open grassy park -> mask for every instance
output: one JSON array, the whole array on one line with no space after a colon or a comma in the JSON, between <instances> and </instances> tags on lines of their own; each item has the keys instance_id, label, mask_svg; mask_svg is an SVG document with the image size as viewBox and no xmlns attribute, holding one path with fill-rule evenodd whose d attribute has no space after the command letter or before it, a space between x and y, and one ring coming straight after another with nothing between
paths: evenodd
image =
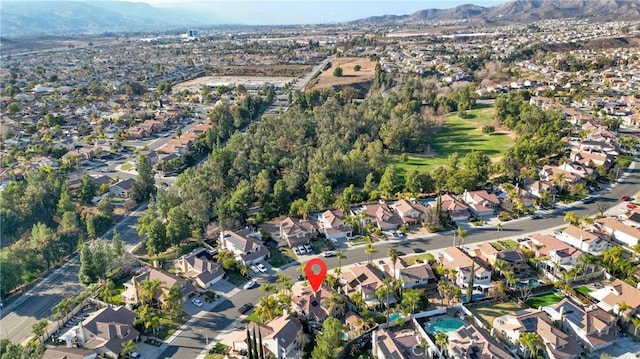
<instances>
[{"instance_id":1,"label":"open grassy park","mask_svg":"<svg viewBox=\"0 0 640 359\"><path fill-rule=\"evenodd\" d=\"M428 153L422 154L407 154L409 159L405 162L400 162L400 155L393 156L388 163L397 166L401 175L409 169L427 170L434 166L445 164L448 156L455 152L459 153L461 157L474 150L483 152L492 158L499 158L513 144L513 139L508 132L498 131L488 136L482 133L482 127L494 124L494 116L495 110L490 105L479 105L474 109L467 111L467 117L463 119L456 114L447 115L444 120L443 126L430 140Z\"/></svg>"},{"instance_id":2,"label":"open grassy park","mask_svg":"<svg viewBox=\"0 0 640 359\"><path fill-rule=\"evenodd\" d=\"M497 317L508 314L511 314L523 309L517 302L511 301L501 302L488 305L484 305L471 309L472 312L486 323L492 325L494 319Z\"/></svg>"}]
</instances>

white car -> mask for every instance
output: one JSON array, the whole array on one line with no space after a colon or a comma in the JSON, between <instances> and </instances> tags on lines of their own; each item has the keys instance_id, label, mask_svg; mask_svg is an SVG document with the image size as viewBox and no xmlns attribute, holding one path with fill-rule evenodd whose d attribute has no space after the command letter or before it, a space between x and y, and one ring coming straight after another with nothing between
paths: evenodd
<instances>
[{"instance_id":1,"label":"white car","mask_svg":"<svg viewBox=\"0 0 640 359\"><path fill-rule=\"evenodd\" d=\"M258 263L257 266L258 270L262 273L266 273L267 269L262 263Z\"/></svg>"},{"instance_id":2,"label":"white car","mask_svg":"<svg viewBox=\"0 0 640 359\"><path fill-rule=\"evenodd\" d=\"M295 247L293 248L294 254L299 255L301 254L297 247Z\"/></svg>"},{"instance_id":3,"label":"white car","mask_svg":"<svg viewBox=\"0 0 640 359\"><path fill-rule=\"evenodd\" d=\"M198 298L193 298L191 301L193 304L199 307L202 307L203 306L203 302Z\"/></svg>"},{"instance_id":4,"label":"white car","mask_svg":"<svg viewBox=\"0 0 640 359\"><path fill-rule=\"evenodd\" d=\"M308 253L312 253L313 251L311 246L307 244L305 244L304 247Z\"/></svg>"},{"instance_id":5,"label":"white car","mask_svg":"<svg viewBox=\"0 0 640 359\"><path fill-rule=\"evenodd\" d=\"M251 269L254 273L258 274L256 273L260 273L260 271L256 265L251 265Z\"/></svg>"},{"instance_id":6,"label":"white car","mask_svg":"<svg viewBox=\"0 0 640 359\"><path fill-rule=\"evenodd\" d=\"M305 246L299 245L297 248L301 255L302 254L306 254L306 251L304 247Z\"/></svg>"},{"instance_id":7,"label":"white car","mask_svg":"<svg viewBox=\"0 0 640 359\"><path fill-rule=\"evenodd\" d=\"M243 289L250 289L254 287L257 283L255 280L252 280L248 282L243 286Z\"/></svg>"}]
</instances>

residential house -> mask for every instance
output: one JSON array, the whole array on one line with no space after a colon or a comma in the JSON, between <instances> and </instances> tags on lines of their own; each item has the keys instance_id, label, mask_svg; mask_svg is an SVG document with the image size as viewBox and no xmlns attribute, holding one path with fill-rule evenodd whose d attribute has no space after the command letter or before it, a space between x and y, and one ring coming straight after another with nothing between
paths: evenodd
<instances>
[{"instance_id":1,"label":"residential house","mask_svg":"<svg viewBox=\"0 0 640 359\"><path fill-rule=\"evenodd\" d=\"M576 263L578 258L583 255L582 251L549 235L537 234L530 236L528 241L521 242L521 246L533 251L535 257L543 259L539 262L541 267L552 279L557 278L562 278L562 271L570 271Z\"/></svg>"},{"instance_id":2,"label":"residential house","mask_svg":"<svg viewBox=\"0 0 640 359\"><path fill-rule=\"evenodd\" d=\"M297 313L302 317L306 317L307 319L322 322L327 316L335 316L339 313L329 313L329 309L324 305L328 303L328 299L332 296L332 292L324 286L321 286L317 292L316 292L309 286L299 288L299 292L293 293L292 304L292 310Z\"/></svg>"},{"instance_id":3,"label":"residential house","mask_svg":"<svg viewBox=\"0 0 640 359\"><path fill-rule=\"evenodd\" d=\"M573 225L568 225L556 238L579 249L584 252L595 254L609 247L609 243L605 238L595 231L595 227L591 227L589 231L580 228Z\"/></svg>"},{"instance_id":4,"label":"residential house","mask_svg":"<svg viewBox=\"0 0 640 359\"><path fill-rule=\"evenodd\" d=\"M595 224L598 226L605 232L610 235L613 240L623 243L630 247L637 245L640 240L640 229L633 227L627 225L613 218L603 218L595 220Z\"/></svg>"},{"instance_id":5,"label":"residential house","mask_svg":"<svg viewBox=\"0 0 640 359\"><path fill-rule=\"evenodd\" d=\"M370 264L360 266L356 265L344 270L342 276L345 282L343 286L343 292L350 297L359 292L367 305L372 307L381 304L376 294L376 290L384 285L383 281L385 277L383 273L377 268ZM394 303L398 300L393 294L388 298L383 298L384 302Z\"/></svg>"},{"instance_id":6,"label":"residential house","mask_svg":"<svg viewBox=\"0 0 640 359\"><path fill-rule=\"evenodd\" d=\"M173 275L152 267L146 267L137 275L132 277L130 281L124 284L125 290L121 295L127 305L128 304L135 305L140 303L141 287L141 283L146 280L157 280L161 282L160 287L154 298L154 300L162 303L166 295L173 286L177 286L183 294L183 302L185 300L195 293L195 289L190 282L182 278Z\"/></svg>"},{"instance_id":7,"label":"residential house","mask_svg":"<svg viewBox=\"0 0 640 359\"><path fill-rule=\"evenodd\" d=\"M468 287L470 281L470 277L472 270L474 273L473 284L474 288L478 288L483 291L487 290L488 288L492 287L491 276L491 270L486 267L479 261L477 261L459 247L448 247L437 254L436 259L442 265L445 270L454 270L456 273L456 285L462 288Z\"/></svg>"},{"instance_id":8,"label":"residential house","mask_svg":"<svg viewBox=\"0 0 640 359\"><path fill-rule=\"evenodd\" d=\"M527 191L531 195L538 198L542 198L544 191L552 196L557 192L554 185L551 181L539 180L525 179L523 189Z\"/></svg>"},{"instance_id":9,"label":"residential house","mask_svg":"<svg viewBox=\"0 0 640 359\"><path fill-rule=\"evenodd\" d=\"M445 194L440 196L441 206L441 210L450 216L453 221L464 221L468 220L471 215L469 207L464 203L456 199L449 194ZM431 206L435 206L437 202L435 202L430 204Z\"/></svg>"},{"instance_id":10,"label":"residential house","mask_svg":"<svg viewBox=\"0 0 640 359\"><path fill-rule=\"evenodd\" d=\"M109 192L111 197L115 197L126 198L130 197L135 182L135 178L128 178L118 182L114 184L109 187Z\"/></svg>"},{"instance_id":11,"label":"residential house","mask_svg":"<svg viewBox=\"0 0 640 359\"><path fill-rule=\"evenodd\" d=\"M429 209L429 208L420 203L415 201L411 202L404 199L401 199L395 203L394 209L396 213L402 224L409 225L416 225L421 223L424 215Z\"/></svg>"},{"instance_id":12,"label":"residential house","mask_svg":"<svg viewBox=\"0 0 640 359\"><path fill-rule=\"evenodd\" d=\"M494 215L496 211L500 206L500 201L495 194L490 194L485 190L468 192L470 191L465 190L462 196L462 200L466 203L473 214L478 217L490 217Z\"/></svg>"},{"instance_id":13,"label":"residential house","mask_svg":"<svg viewBox=\"0 0 640 359\"><path fill-rule=\"evenodd\" d=\"M351 236L353 229L351 225L345 223L345 215L342 211L338 210L328 210L319 215L319 220L324 234L327 239L342 239Z\"/></svg>"},{"instance_id":14,"label":"residential house","mask_svg":"<svg viewBox=\"0 0 640 359\"><path fill-rule=\"evenodd\" d=\"M221 248L231 251L234 255L237 261L241 262L244 265L249 265L263 261L265 257L269 257L270 252L261 239L262 238L260 232L256 231L251 227L246 227L238 231L224 230L220 233L219 243Z\"/></svg>"},{"instance_id":15,"label":"residential house","mask_svg":"<svg viewBox=\"0 0 640 359\"><path fill-rule=\"evenodd\" d=\"M541 338L548 358L553 359L573 359L578 358L581 352L581 346L574 337L566 333L554 326L552 321L546 313L538 309L528 309L497 317L493 321L493 327L498 335L511 345L520 345L519 340L522 333L529 332L534 332L539 334ZM524 352L525 348L519 348Z\"/></svg>"},{"instance_id":16,"label":"residential house","mask_svg":"<svg viewBox=\"0 0 640 359\"><path fill-rule=\"evenodd\" d=\"M208 289L215 283L224 278L225 272L221 265L219 265L208 250L204 248L197 248L187 255L180 257L177 261L176 266L178 270L183 276L192 280L202 289Z\"/></svg>"},{"instance_id":17,"label":"residential house","mask_svg":"<svg viewBox=\"0 0 640 359\"><path fill-rule=\"evenodd\" d=\"M100 355L111 358L118 358L124 343L130 340L137 341L140 334L134 327L134 322L137 316L132 311L122 306L113 308L111 307L106 307L95 312L60 337L59 341L66 341L69 348L76 341L80 347L94 351Z\"/></svg>"},{"instance_id":18,"label":"residential house","mask_svg":"<svg viewBox=\"0 0 640 359\"><path fill-rule=\"evenodd\" d=\"M640 207L632 210L626 215L626 219L624 220L624 224L634 227L640 227Z\"/></svg>"},{"instance_id":19,"label":"residential house","mask_svg":"<svg viewBox=\"0 0 640 359\"><path fill-rule=\"evenodd\" d=\"M303 244L309 244L312 239L316 237L317 233L315 226L308 221L290 217L287 217L279 223L279 237L280 241L285 243L290 247L294 247Z\"/></svg>"},{"instance_id":20,"label":"residential house","mask_svg":"<svg viewBox=\"0 0 640 359\"><path fill-rule=\"evenodd\" d=\"M400 358L409 359L417 359L426 357L424 349L417 350L420 346L422 342L422 338L416 331L410 330L393 331L387 328L375 330L371 333L372 339L372 352L374 356L379 359L396 359Z\"/></svg>"},{"instance_id":21,"label":"residential house","mask_svg":"<svg viewBox=\"0 0 640 359\"><path fill-rule=\"evenodd\" d=\"M600 152L588 151L583 151L575 150L571 152L570 159L575 162L587 167L595 169L602 166L607 170L612 167L614 163L615 157L609 154L604 153Z\"/></svg>"},{"instance_id":22,"label":"residential house","mask_svg":"<svg viewBox=\"0 0 640 359\"><path fill-rule=\"evenodd\" d=\"M593 168L587 167L577 162L566 162L559 166L558 167L559 169L567 172L577 176L582 179L593 180L595 179L596 174Z\"/></svg>"},{"instance_id":23,"label":"residential house","mask_svg":"<svg viewBox=\"0 0 640 359\"><path fill-rule=\"evenodd\" d=\"M603 288L598 289L589 293L589 295L598 301L597 305L605 311L630 316L640 313L640 289L632 286L619 279L616 279L610 283L603 286ZM620 310L620 306L624 303L623 310Z\"/></svg>"},{"instance_id":24,"label":"residential house","mask_svg":"<svg viewBox=\"0 0 640 359\"><path fill-rule=\"evenodd\" d=\"M273 354L276 359L297 358L302 344L299 339L303 333L303 328L301 323L295 316L288 314L279 317L265 324L260 324L255 322L251 322L248 327L250 333L260 333L265 351L265 356L269 353ZM245 340L239 341L233 343L234 350L247 350L246 337Z\"/></svg>"},{"instance_id":25,"label":"residential house","mask_svg":"<svg viewBox=\"0 0 640 359\"><path fill-rule=\"evenodd\" d=\"M400 218L385 204L366 204L355 214L363 213L364 217L362 220L363 226L372 223L382 230L395 230L401 222Z\"/></svg>"},{"instance_id":26,"label":"residential house","mask_svg":"<svg viewBox=\"0 0 640 359\"><path fill-rule=\"evenodd\" d=\"M543 308L550 316L553 321L558 321L562 323L561 328L567 330L572 334L584 345L591 351L602 349L611 346L617 341L619 329L616 318L602 309L595 306L584 307L573 302L569 298L565 298L554 305Z\"/></svg>"},{"instance_id":27,"label":"residential house","mask_svg":"<svg viewBox=\"0 0 640 359\"><path fill-rule=\"evenodd\" d=\"M41 359L92 359L96 358L98 354L95 351L84 348L70 347L63 347L59 346L57 347L47 347L45 350Z\"/></svg>"},{"instance_id":28,"label":"residential house","mask_svg":"<svg viewBox=\"0 0 640 359\"><path fill-rule=\"evenodd\" d=\"M555 183L559 188L565 188L568 186L572 186L582 181L582 178L578 175L568 171L556 166L545 165L539 172L540 179L546 181Z\"/></svg>"},{"instance_id":29,"label":"residential house","mask_svg":"<svg viewBox=\"0 0 640 359\"><path fill-rule=\"evenodd\" d=\"M485 265L495 267L498 260L502 261L504 264L503 272L510 271L517 273L529 268L527 259L521 249L509 249L497 250L491 243L485 242L478 245L474 251L475 253L475 257L481 259Z\"/></svg>"},{"instance_id":30,"label":"residential house","mask_svg":"<svg viewBox=\"0 0 640 359\"><path fill-rule=\"evenodd\" d=\"M456 330L448 333L447 351L449 358L459 359L478 358L503 359L512 359L513 357L509 352L503 349L502 345L487 332L473 323L464 323L466 324Z\"/></svg>"},{"instance_id":31,"label":"residential house","mask_svg":"<svg viewBox=\"0 0 640 359\"><path fill-rule=\"evenodd\" d=\"M386 277L391 277L397 280L400 280L403 289L411 288L419 286L425 286L437 283L437 279L429 263L416 263L412 265L407 265L402 259L398 259L394 265L390 258L377 260L377 267L384 273Z\"/></svg>"}]
</instances>

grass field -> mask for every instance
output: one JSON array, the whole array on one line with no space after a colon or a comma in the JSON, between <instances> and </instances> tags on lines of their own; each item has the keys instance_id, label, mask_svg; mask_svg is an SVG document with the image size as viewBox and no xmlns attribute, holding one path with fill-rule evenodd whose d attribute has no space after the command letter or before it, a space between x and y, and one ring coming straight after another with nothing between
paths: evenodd
<instances>
[{"instance_id":1,"label":"grass field","mask_svg":"<svg viewBox=\"0 0 640 359\"><path fill-rule=\"evenodd\" d=\"M424 254L415 255L404 257L403 256L402 261L406 263L408 265L412 265L419 262L418 261L419 259L422 263L427 262L431 262L435 261L435 257L430 253L422 253Z\"/></svg>"},{"instance_id":2,"label":"grass field","mask_svg":"<svg viewBox=\"0 0 640 359\"><path fill-rule=\"evenodd\" d=\"M331 88L334 86L342 86L360 83L373 80L375 72L375 66L377 62L370 61L370 58L347 58L337 58L332 61L332 66L326 70L321 72L317 79L312 81L313 87L315 89L322 89ZM336 77L332 75L336 67L341 67L343 71L343 77ZM362 68L358 71L354 70L354 65L358 65Z\"/></svg>"},{"instance_id":3,"label":"grass field","mask_svg":"<svg viewBox=\"0 0 640 359\"><path fill-rule=\"evenodd\" d=\"M511 314L517 311L524 309L517 302L513 302L505 302L497 303L490 305L478 307L471 309L474 314L479 317L488 324L493 325L493 320L497 317L508 314Z\"/></svg>"},{"instance_id":4,"label":"grass field","mask_svg":"<svg viewBox=\"0 0 640 359\"><path fill-rule=\"evenodd\" d=\"M430 144L431 155L413 154L408 154L408 160L404 163L400 161L400 155L393 156L388 163L396 165L402 174L409 169L426 170L433 166L445 164L448 156L455 152L459 153L461 157L472 150L481 151L493 158L499 158L511 145L513 141L508 132L496 132L488 136L482 133L482 128L487 125L493 125L495 110L489 106L479 106L467 112L469 117L462 119L456 114L446 115L443 128L432 137Z\"/></svg>"},{"instance_id":5,"label":"grass field","mask_svg":"<svg viewBox=\"0 0 640 359\"><path fill-rule=\"evenodd\" d=\"M560 296L558 292L553 292L530 298L526 303L529 307L534 308L542 307L552 305L557 303L561 301L562 297Z\"/></svg>"},{"instance_id":6,"label":"grass field","mask_svg":"<svg viewBox=\"0 0 640 359\"><path fill-rule=\"evenodd\" d=\"M269 263L274 267L281 267L293 261L297 260L297 256L296 256L291 248L285 247L277 248L269 247L270 255Z\"/></svg>"},{"instance_id":7,"label":"grass field","mask_svg":"<svg viewBox=\"0 0 640 359\"><path fill-rule=\"evenodd\" d=\"M258 316L255 312L253 312L247 316L244 320L244 322L250 322L263 323L263 322Z\"/></svg>"},{"instance_id":8,"label":"grass field","mask_svg":"<svg viewBox=\"0 0 640 359\"><path fill-rule=\"evenodd\" d=\"M588 297L588 296L591 291L588 287L584 286L580 286L580 287L575 288L576 291L581 294Z\"/></svg>"}]
</instances>

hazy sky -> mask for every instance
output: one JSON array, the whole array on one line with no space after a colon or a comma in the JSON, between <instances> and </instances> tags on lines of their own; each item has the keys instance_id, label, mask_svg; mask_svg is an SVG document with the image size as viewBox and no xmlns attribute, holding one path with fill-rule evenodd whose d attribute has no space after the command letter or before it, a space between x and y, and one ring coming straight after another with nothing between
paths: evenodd
<instances>
[{"instance_id":1,"label":"hazy sky","mask_svg":"<svg viewBox=\"0 0 640 359\"><path fill-rule=\"evenodd\" d=\"M178 8L184 11L189 11L195 18L213 20L217 23L235 23L259 25L302 24L327 23L349 21L372 16L387 15L399 15L410 14L416 11L431 8L447 8L470 3L482 6L490 6L505 2L505 0L424 0L420 1L412 0L376 0L289 0L267 1L245 0L137 0L141 2L146 2L158 7L169 8Z\"/></svg>"}]
</instances>

